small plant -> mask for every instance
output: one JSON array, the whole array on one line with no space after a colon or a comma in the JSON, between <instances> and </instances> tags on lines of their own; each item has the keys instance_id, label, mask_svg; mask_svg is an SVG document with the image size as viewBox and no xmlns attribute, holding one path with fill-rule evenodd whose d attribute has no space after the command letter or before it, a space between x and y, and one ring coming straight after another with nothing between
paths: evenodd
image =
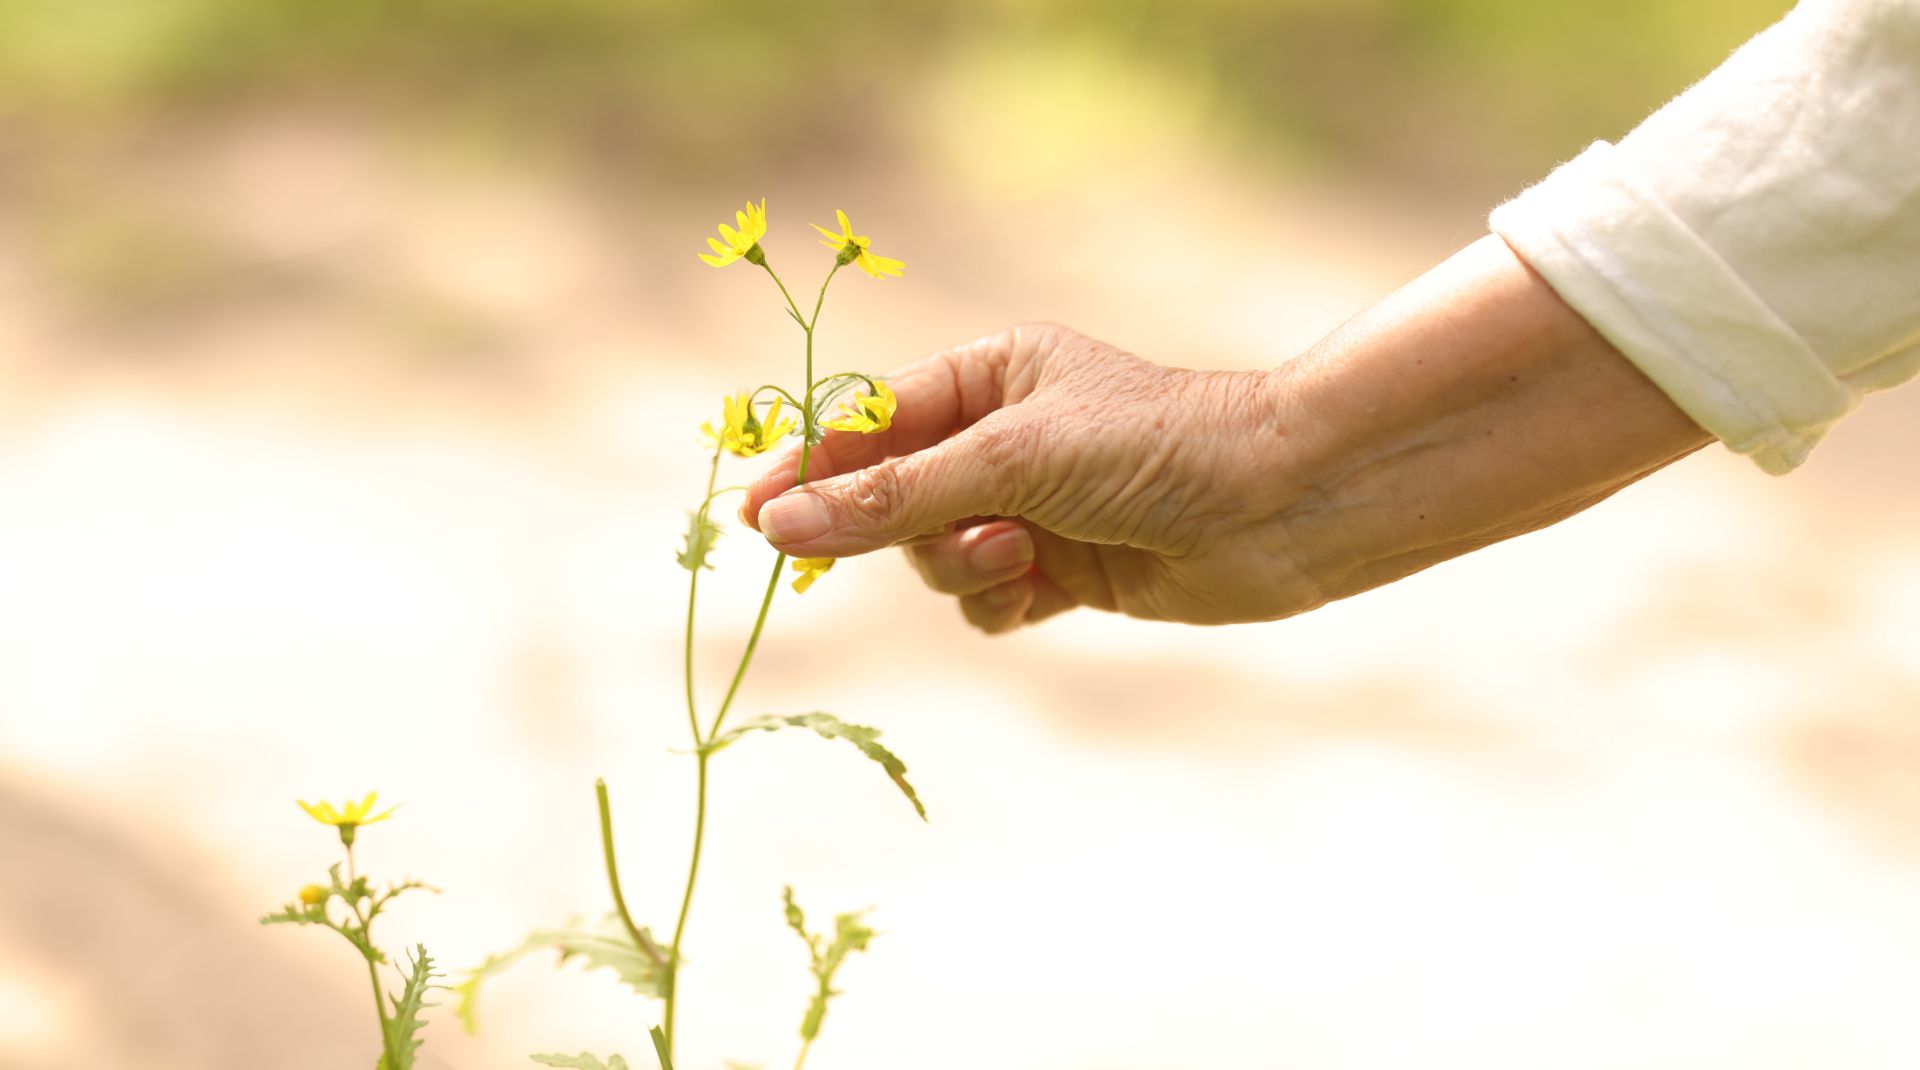
<instances>
[{"instance_id":1,"label":"small plant","mask_svg":"<svg viewBox=\"0 0 1920 1070\"><path fill-rule=\"evenodd\" d=\"M482 984L534 952L557 952L560 963L576 960L610 972L633 992L659 1003L659 1023L648 1030L661 1070L672 1070L685 945L706 834L709 786L714 758L748 735L802 728L823 739L844 741L877 764L923 820L926 814L901 760L879 742L880 731L844 721L831 713L763 714L727 724L765 629L788 559L776 554L752 627L719 703L705 717L695 691L695 628L701 573L714 569L713 553L723 531L712 517L713 503L739 486L718 486L723 456L756 457L797 431L800 443L795 485L805 483L812 451L828 430L869 435L889 429L899 401L886 382L860 371L815 376L813 345L827 290L840 269L853 264L875 279L901 276L902 262L874 254L869 238L855 233L845 212L836 212L838 231L815 225L834 255L809 316L796 303L761 248L767 219L764 200L735 213L735 225L721 224L700 259L719 269L741 261L762 269L778 289L787 313L803 334L803 375L794 389L770 383L724 397L720 422L700 428L709 455L705 493L693 511L676 561L689 573L683 656L685 704L695 766L692 845L678 915L665 943L635 921L625 899L615 854L611 808L605 780L595 785L602 850L612 909L596 922L575 921L531 933L519 946L487 959L451 987L457 998L456 1014L470 1033L474 1029ZM389 816L369 817L373 796L342 814L308 806L315 818L339 828L348 853L345 884L334 867L331 887L309 886L283 913L262 920L324 925L344 935L365 957L379 995L378 964L385 962L366 930L391 897L420 884L408 882L376 896L352 870L353 829ZM835 976L849 953L865 951L874 934L859 913L840 913L830 934L811 934L789 886L783 893L787 921L809 948L814 988L801 1022L795 1070L801 1070L824 1021ZM424 992L433 970L423 948L417 951L391 1015L380 1002L384 1070L410 1068ZM622 1056L533 1054L536 1064L585 1070L628 1070ZM834 566L833 559L794 559L792 590L803 594ZM337 898L346 914L336 922L327 908Z\"/></svg>"},{"instance_id":2,"label":"small plant","mask_svg":"<svg viewBox=\"0 0 1920 1070\"><path fill-rule=\"evenodd\" d=\"M422 1041L417 1035L426 1008L425 993L438 973L423 944L414 946L404 967L393 964L373 941L371 926L387 906L400 895L416 889L438 891L416 879L393 883L380 890L356 870L354 848L358 827L389 819L395 808L372 815L378 793L370 793L358 803L348 802L337 809L327 802L298 804L315 820L336 829L346 859L329 867L327 884L309 884L301 888L294 899L278 912L260 918L262 924L290 924L328 928L343 937L365 961L378 1017L381 1052L376 1070L411 1070ZM387 965L400 975L400 995L387 994L380 979L380 966Z\"/></svg>"}]
</instances>

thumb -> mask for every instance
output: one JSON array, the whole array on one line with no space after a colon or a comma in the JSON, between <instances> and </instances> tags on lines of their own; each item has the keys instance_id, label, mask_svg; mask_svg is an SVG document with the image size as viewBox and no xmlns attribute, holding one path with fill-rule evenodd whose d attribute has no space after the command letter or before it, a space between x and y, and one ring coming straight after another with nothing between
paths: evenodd
<instances>
[{"instance_id":1,"label":"thumb","mask_svg":"<svg viewBox=\"0 0 1920 1070\"><path fill-rule=\"evenodd\" d=\"M869 467L788 490L762 507L758 517L760 531L775 548L794 557L845 557L885 548L972 516L1016 514L1022 484L1003 425L981 424L926 450L886 460Z\"/></svg>"}]
</instances>

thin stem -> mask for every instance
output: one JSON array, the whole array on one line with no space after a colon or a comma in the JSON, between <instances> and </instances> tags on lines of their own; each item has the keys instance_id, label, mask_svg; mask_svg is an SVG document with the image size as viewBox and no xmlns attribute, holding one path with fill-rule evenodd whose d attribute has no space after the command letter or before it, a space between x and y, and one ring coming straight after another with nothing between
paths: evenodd
<instances>
[{"instance_id":1,"label":"thin stem","mask_svg":"<svg viewBox=\"0 0 1920 1070\"><path fill-rule=\"evenodd\" d=\"M389 1026L384 1004L384 998L374 963L368 959L367 966L380 1025L381 1045L384 1060L390 1064L393 1054L389 1045Z\"/></svg>"},{"instance_id":2,"label":"thin stem","mask_svg":"<svg viewBox=\"0 0 1920 1070\"><path fill-rule=\"evenodd\" d=\"M635 945L659 966L665 967L668 961L649 938L643 934L632 918L622 892L615 854L608 792L604 779L596 779L596 793L604 859L611 892L617 913Z\"/></svg>"},{"instance_id":3,"label":"thin stem","mask_svg":"<svg viewBox=\"0 0 1920 1070\"><path fill-rule=\"evenodd\" d=\"M804 1038L792 1070L802 1070L811 1047L813 1041L812 1038Z\"/></svg>"},{"instance_id":4,"label":"thin stem","mask_svg":"<svg viewBox=\"0 0 1920 1070\"><path fill-rule=\"evenodd\" d=\"M693 662L694 656L695 616L700 568L696 565L690 572L689 588L684 643L683 672L685 695L690 729L695 747L702 744L700 733L695 692ZM705 498L700 508L703 518L715 495L715 486L722 448L716 445L711 463Z\"/></svg>"},{"instance_id":5,"label":"thin stem","mask_svg":"<svg viewBox=\"0 0 1920 1070\"><path fill-rule=\"evenodd\" d=\"M711 727L703 741L699 728L692 684L693 599L690 587L685 663L689 717L697 754L696 818L685 889L668 956L667 979L660 1044L665 1062L672 1061L675 1015L678 1004L678 975L681 949L696 885L705 834L711 751L702 748L717 737L756 652L786 560L784 553L777 556L750 635ZM805 335L805 392L802 455L796 484L804 483L816 424L811 394L813 386L813 336L827 289L841 265L837 260L820 287L812 320L803 319L787 288L768 264L760 263L780 290ZM708 500L712 498L714 477L709 475ZM713 462L717 471L718 451Z\"/></svg>"},{"instance_id":6,"label":"thin stem","mask_svg":"<svg viewBox=\"0 0 1920 1070\"><path fill-rule=\"evenodd\" d=\"M671 1057L673 1049L675 1012L677 1004L680 952L695 887L703 845L707 810L708 769L709 753L702 751L697 756L697 808L692 851L683 899L668 956L670 963L663 1015L663 1030L667 1054Z\"/></svg>"},{"instance_id":7,"label":"thin stem","mask_svg":"<svg viewBox=\"0 0 1920 1070\"><path fill-rule=\"evenodd\" d=\"M812 393L817 394L823 393L821 388L827 388L824 393L830 396L858 382L864 382L871 392L874 388L875 381L872 377L856 372L844 372L825 377L813 386Z\"/></svg>"},{"instance_id":8,"label":"thin stem","mask_svg":"<svg viewBox=\"0 0 1920 1070\"><path fill-rule=\"evenodd\" d=\"M817 298L813 318L806 324L809 334L816 327L827 288L842 265L836 257L836 262L826 278L824 279ZM812 386L812 376L809 370L808 379L808 386Z\"/></svg>"},{"instance_id":9,"label":"thin stem","mask_svg":"<svg viewBox=\"0 0 1920 1070\"><path fill-rule=\"evenodd\" d=\"M776 284L785 298L797 322L805 329L810 329L809 323L801 319L797 305L779 277L768 264L763 262L760 266L766 271Z\"/></svg>"},{"instance_id":10,"label":"thin stem","mask_svg":"<svg viewBox=\"0 0 1920 1070\"><path fill-rule=\"evenodd\" d=\"M771 391L780 395L790 404L797 408L801 407L799 401L787 390L775 384L765 384L755 389L752 396L756 401L760 393Z\"/></svg>"},{"instance_id":11,"label":"thin stem","mask_svg":"<svg viewBox=\"0 0 1920 1070\"><path fill-rule=\"evenodd\" d=\"M708 742L716 738L739 690L755 653L769 615L770 606L775 594L787 557L782 554L777 556L754 624L743 652L713 723L706 737ZM805 462L805 451L807 447L803 443L803 466Z\"/></svg>"},{"instance_id":12,"label":"thin stem","mask_svg":"<svg viewBox=\"0 0 1920 1070\"><path fill-rule=\"evenodd\" d=\"M383 1065L391 1065L394 1055L389 1045L389 1020L375 962L367 957L366 963L379 1022ZM349 906L360 926L361 933L367 944L371 948L370 920L363 912L357 898L349 898ZM349 843L345 848L348 876L347 886L351 890L357 881L356 866L352 847Z\"/></svg>"},{"instance_id":13,"label":"thin stem","mask_svg":"<svg viewBox=\"0 0 1920 1070\"><path fill-rule=\"evenodd\" d=\"M776 559L752 630L729 686L706 738L709 742L717 737L753 659L786 561L786 555L779 555ZM815 426L815 414L812 397L813 377L813 337L827 289L841 265L837 262L823 281L816 302L813 319L802 324L805 334L805 373L807 384L806 403L803 407L802 454L795 485L805 484ZM777 276L767 267L768 273L779 283ZM785 286L781 285L782 294L786 294Z\"/></svg>"}]
</instances>

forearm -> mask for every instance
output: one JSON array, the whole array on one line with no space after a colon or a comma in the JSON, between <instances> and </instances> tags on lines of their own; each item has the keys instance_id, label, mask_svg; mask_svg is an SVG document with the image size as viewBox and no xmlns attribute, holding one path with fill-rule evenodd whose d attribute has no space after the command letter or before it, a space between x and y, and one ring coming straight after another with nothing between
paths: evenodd
<instances>
[{"instance_id":1,"label":"forearm","mask_svg":"<svg viewBox=\"0 0 1920 1070\"><path fill-rule=\"evenodd\" d=\"M1491 543L1561 520L1708 442L1710 437L1564 302L1496 236L1462 250L1271 375L1283 413L1281 552L1291 555L1325 600L1353 594Z\"/></svg>"}]
</instances>

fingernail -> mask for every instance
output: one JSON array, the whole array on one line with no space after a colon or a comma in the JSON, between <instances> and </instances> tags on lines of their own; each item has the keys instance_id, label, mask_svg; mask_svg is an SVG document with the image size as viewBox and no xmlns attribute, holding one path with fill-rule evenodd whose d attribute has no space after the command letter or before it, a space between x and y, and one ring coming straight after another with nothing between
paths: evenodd
<instances>
[{"instance_id":1,"label":"fingernail","mask_svg":"<svg viewBox=\"0 0 1920 1070\"><path fill-rule=\"evenodd\" d=\"M983 572L1002 572L1031 563L1034 557L1034 546L1031 536L1023 529L1015 528L986 539L975 546L968 557L974 568Z\"/></svg>"},{"instance_id":2,"label":"fingernail","mask_svg":"<svg viewBox=\"0 0 1920 1070\"><path fill-rule=\"evenodd\" d=\"M826 534L832 524L827 506L816 494L804 492L791 493L775 499L762 507L759 517L761 533L774 543L801 543Z\"/></svg>"}]
</instances>

